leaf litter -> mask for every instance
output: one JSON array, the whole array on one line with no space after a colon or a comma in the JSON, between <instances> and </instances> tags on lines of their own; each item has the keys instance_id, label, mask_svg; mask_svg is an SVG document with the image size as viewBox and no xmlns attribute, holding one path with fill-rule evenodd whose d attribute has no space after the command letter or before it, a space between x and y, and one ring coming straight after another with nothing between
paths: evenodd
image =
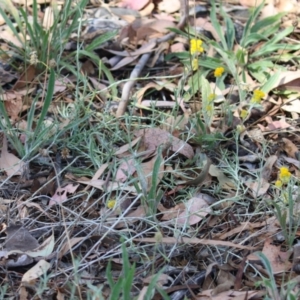
<instances>
[{"instance_id":1,"label":"leaf litter","mask_svg":"<svg viewBox=\"0 0 300 300\"><path fill-rule=\"evenodd\" d=\"M0 208L1 216L1 278L15 278L9 281L2 280L1 285L6 285L6 296L18 295L20 299L33 298L39 292L42 299L87 299L99 293L103 299L123 299L116 291L118 280L132 280L122 294L137 299L262 299L268 296L277 300L279 293L270 291L269 285L285 294L284 284L295 281L299 273L296 243L299 233L299 77L296 61L299 48L296 42L299 25L295 22L300 6L294 1L269 1L258 10L259 1L236 1L216 6L212 3L196 2L188 7L186 1L159 0L155 5L150 1L122 0L107 4L93 1L72 19L85 21L78 28L69 20L70 33L55 44L56 15L68 7L71 13L77 8L68 0L57 7L50 1L44 1L34 9L34 1L7 1L0 15L1 146L0 150L1 188ZM23 34L22 23L26 15L33 19L34 29ZM289 292L299 298L299 285L293 284ZM69 287L70 278L78 278L75 291ZM257 21L248 23L251 11L257 12ZM163 298L158 289L163 289L169 298ZM49 38L41 42L35 34ZM243 39L239 32L250 34ZM278 18L275 13L287 12ZM197 49L192 51L193 39ZM252 25L249 33L243 30ZM45 290L38 289L43 282Z\"/></svg>"}]
</instances>

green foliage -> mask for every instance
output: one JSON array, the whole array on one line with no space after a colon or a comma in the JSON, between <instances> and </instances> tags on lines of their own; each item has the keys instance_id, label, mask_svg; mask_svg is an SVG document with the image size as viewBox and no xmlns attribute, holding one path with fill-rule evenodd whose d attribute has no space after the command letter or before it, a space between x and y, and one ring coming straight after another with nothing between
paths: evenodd
<instances>
[{"instance_id":1,"label":"green foliage","mask_svg":"<svg viewBox=\"0 0 300 300\"><path fill-rule=\"evenodd\" d=\"M246 72L250 73L255 79L263 85L271 79L271 71L283 69L284 71L284 66L277 66L278 61L279 62L298 58L292 53L296 53L300 48L300 44L288 44L282 41L293 32L294 28L291 26L283 30L280 29L281 18L285 15L281 13L258 21L259 14L264 6L264 3L253 9L245 25L240 43L240 48L236 50L234 48L235 34L234 25L228 14L223 9L221 5L219 11L224 21L226 30L224 36L224 30L219 20L215 3L213 0L210 16L211 22L218 35L220 41L211 40L205 36L197 34L192 28L189 28L189 39L194 38L201 39L212 46L217 53L214 57L199 55L198 63L201 70L197 71L191 76L194 88L193 93L189 92L188 96L184 97L186 101L199 91L199 84L194 84L195 79L200 78L199 73L207 75L206 70L211 71L221 66L225 67L226 71L233 76L235 82L239 88L239 94L241 102L245 99L246 93L241 85L246 81ZM191 64L190 53L186 52L184 53L169 54L168 59L176 55L186 65ZM218 87L225 86L221 77L217 84ZM186 37L186 33L182 34ZM281 53L284 49L284 54Z\"/></svg>"},{"instance_id":2,"label":"green foliage","mask_svg":"<svg viewBox=\"0 0 300 300\"><path fill-rule=\"evenodd\" d=\"M111 32L104 34L97 38L90 44L83 50L72 52L67 55L63 53L66 45L70 40L72 32L80 32L82 26L84 25L82 20L83 11L89 0L80 0L75 6L73 0L68 0L64 2L64 8L60 10L56 7L53 7L53 25L48 29L43 27L39 20L38 11L39 4L34 0L32 7L33 11L32 15L33 19L29 18L28 12L21 8L17 9L11 5L7 7L18 25L18 30L0 6L0 12L7 24L20 43L21 47L11 44L11 46L15 51L15 53L19 58L24 59L28 62L36 64L37 68L41 70L45 70L49 64L66 67L72 72L72 68L68 68L71 64L67 62L81 57L86 56L102 44L115 36L116 32ZM107 74L107 70L104 66L103 71ZM79 43L78 50L82 47ZM30 36L27 41L26 36ZM97 58L98 65L100 60Z\"/></svg>"},{"instance_id":3,"label":"green foliage","mask_svg":"<svg viewBox=\"0 0 300 300\"><path fill-rule=\"evenodd\" d=\"M261 284L266 287L269 296L271 296L271 298L265 298L266 300L269 299L280 299L274 275L273 274L272 266L271 266L270 262L266 256L261 252L257 252L256 254L261 260L266 269L267 272L269 276L269 278L261 277L263 278L261 282L258 282Z\"/></svg>"},{"instance_id":4,"label":"green foliage","mask_svg":"<svg viewBox=\"0 0 300 300\"><path fill-rule=\"evenodd\" d=\"M293 199L292 188L289 183L287 188L281 191L280 196L277 201L270 203L270 205L273 205L275 209L274 213L280 223L281 229L288 247L288 249L291 249L295 240L296 235L299 224L298 217L295 217L294 214L295 206L298 205L299 199L295 200Z\"/></svg>"},{"instance_id":5,"label":"green foliage","mask_svg":"<svg viewBox=\"0 0 300 300\"><path fill-rule=\"evenodd\" d=\"M109 287L111 291L110 295L109 300L115 300L119 299L126 300L132 300L131 290L133 285L134 278L135 272L135 265L130 265L128 254L128 250L125 245L125 242L122 243L122 258L123 264L122 275L115 282L111 273L112 272L111 267L111 262L108 263L106 270L106 275ZM161 273L160 271L155 277L154 275L149 284L144 300L152 299L156 288L156 284L159 278L158 278ZM164 292L159 289L159 292L163 295L163 299L168 300L169 298Z\"/></svg>"}]
</instances>

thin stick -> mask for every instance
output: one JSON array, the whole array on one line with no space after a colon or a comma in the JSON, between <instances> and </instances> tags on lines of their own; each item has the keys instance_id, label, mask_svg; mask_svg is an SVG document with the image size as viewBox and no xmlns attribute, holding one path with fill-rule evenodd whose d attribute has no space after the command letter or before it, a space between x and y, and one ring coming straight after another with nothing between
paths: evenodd
<instances>
[{"instance_id":1,"label":"thin stick","mask_svg":"<svg viewBox=\"0 0 300 300\"><path fill-rule=\"evenodd\" d=\"M125 112L129 103L130 92L136 80L139 76L144 67L148 61L151 55L151 52L142 55L134 69L132 71L129 79L125 84L122 91L122 96L116 113L116 117L121 117ZM188 14L188 7L187 0L180 0L181 7L180 10L180 16L181 14L180 20L177 27L179 29L183 28L186 23ZM156 40L156 44L167 41L175 37L176 33L170 33ZM153 43L152 39L150 42Z\"/></svg>"}]
</instances>

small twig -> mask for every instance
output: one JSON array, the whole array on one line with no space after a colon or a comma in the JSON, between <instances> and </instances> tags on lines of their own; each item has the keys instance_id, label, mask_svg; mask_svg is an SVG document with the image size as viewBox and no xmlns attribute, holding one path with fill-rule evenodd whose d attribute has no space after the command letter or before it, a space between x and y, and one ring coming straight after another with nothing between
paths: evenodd
<instances>
[{"instance_id":1,"label":"small twig","mask_svg":"<svg viewBox=\"0 0 300 300\"><path fill-rule=\"evenodd\" d=\"M122 91L122 96L116 113L116 117L121 117L125 112L128 105L129 101L130 92L136 80L146 64L149 59L151 55L151 51L150 53L143 54L135 67L132 71L129 79L125 84ZM182 29L184 26L187 20L188 12L188 7L187 0L180 0L180 16L181 14L180 20L177 27L178 29ZM156 44L167 41L175 37L176 33L170 33L156 40ZM152 39L149 43L153 43Z\"/></svg>"}]
</instances>

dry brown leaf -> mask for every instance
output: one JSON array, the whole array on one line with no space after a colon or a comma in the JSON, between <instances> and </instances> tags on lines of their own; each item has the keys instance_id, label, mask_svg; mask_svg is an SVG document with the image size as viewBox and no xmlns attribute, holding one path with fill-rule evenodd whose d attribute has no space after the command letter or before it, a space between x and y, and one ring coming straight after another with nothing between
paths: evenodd
<instances>
[{"instance_id":1,"label":"dry brown leaf","mask_svg":"<svg viewBox=\"0 0 300 300\"><path fill-rule=\"evenodd\" d=\"M121 221L117 224L116 224L115 228L119 229L120 228L128 228L129 225L139 221L145 217L147 215L144 207L143 206L139 206L138 208L126 215L126 220L125 222Z\"/></svg>"},{"instance_id":2,"label":"dry brown leaf","mask_svg":"<svg viewBox=\"0 0 300 300\"><path fill-rule=\"evenodd\" d=\"M6 92L7 97L9 94L12 98L14 95L14 99L13 99L9 101L5 101L4 103L8 116L11 117L12 121L15 121L19 119L19 115L22 110L22 98L19 93L11 91L10 90L7 94Z\"/></svg>"},{"instance_id":3,"label":"dry brown leaf","mask_svg":"<svg viewBox=\"0 0 300 300\"><path fill-rule=\"evenodd\" d=\"M235 277L228 271L222 270L222 268L219 272L217 279L217 283L218 283L217 287L214 288L211 294L214 296L219 294L225 291L229 291L232 286L234 286Z\"/></svg>"},{"instance_id":4,"label":"dry brown leaf","mask_svg":"<svg viewBox=\"0 0 300 300\"><path fill-rule=\"evenodd\" d=\"M284 252L280 251L280 245L278 246L272 245L272 239L268 238L265 242L262 252L268 259L272 267L273 274L276 274L288 271L291 268L292 264L289 260L289 256L292 254L288 252ZM255 253L251 254L246 258L250 261L255 261L259 260L258 256L256 256Z\"/></svg>"},{"instance_id":5,"label":"dry brown leaf","mask_svg":"<svg viewBox=\"0 0 300 300\"><path fill-rule=\"evenodd\" d=\"M120 158L130 155L130 153L128 151L132 149L141 139L143 137L138 137L136 138L129 143L122 146L114 153L116 156Z\"/></svg>"},{"instance_id":6,"label":"dry brown leaf","mask_svg":"<svg viewBox=\"0 0 300 300\"><path fill-rule=\"evenodd\" d=\"M148 129L144 129L138 130L134 132L135 136L143 136L144 142L144 144L147 150L152 149L157 150L155 149L161 145L166 145L170 143L171 144L170 148L173 152L177 152L183 155L188 158L192 158L194 156L194 152L192 147L190 145L183 141L173 136L169 133L168 132L158 128L146 128Z\"/></svg>"},{"instance_id":7,"label":"dry brown leaf","mask_svg":"<svg viewBox=\"0 0 300 300\"><path fill-rule=\"evenodd\" d=\"M268 181L272 172L273 165L274 165L278 158L276 155L271 155L273 156L268 157L264 166L262 170L262 178L267 181Z\"/></svg>"},{"instance_id":8,"label":"dry brown leaf","mask_svg":"<svg viewBox=\"0 0 300 300\"><path fill-rule=\"evenodd\" d=\"M150 3L145 7L141 10L139 12L141 17L149 16L151 14L155 7L155 6L152 2Z\"/></svg>"},{"instance_id":9,"label":"dry brown leaf","mask_svg":"<svg viewBox=\"0 0 300 300\"><path fill-rule=\"evenodd\" d=\"M3 135L2 147L0 150L0 169L2 169L8 176L21 175L22 175L25 165L25 163L18 158L13 154L8 152L7 145L7 139L5 135Z\"/></svg>"},{"instance_id":10,"label":"dry brown leaf","mask_svg":"<svg viewBox=\"0 0 300 300\"><path fill-rule=\"evenodd\" d=\"M286 152L288 156L295 159L297 158L296 155L299 150L298 148L293 142L286 138L282 138L282 142L284 143L284 151Z\"/></svg>"},{"instance_id":11,"label":"dry brown leaf","mask_svg":"<svg viewBox=\"0 0 300 300\"><path fill-rule=\"evenodd\" d=\"M60 204L68 200L68 194L72 194L76 191L79 186L79 183L78 185L68 184L68 185L62 188L60 187L57 188L55 193L51 198L49 202L49 205L50 207L56 204Z\"/></svg>"},{"instance_id":12,"label":"dry brown leaf","mask_svg":"<svg viewBox=\"0 0 300 300\"><path fill-rule=\"evenodd\" d=\"M203 30L209 31L217 42L221 41L219 35L214 27L208 19L204 18L197 18L195 21L194 25L198 27L203 28Z\"/></svg>"},{"instance_id":13,"label":"dry brown leaf","mask_svg":"<svg viewBox=\"0 0 300 300\"><path fill-rule=\"evenodd\" d=\"M143 99L145 92L149 89L155 89L159 91L160 90L164 87L159 85L159 84L152 82L151 82L147 84L143 87L138 90L137 95L136 93L137 103L138 105L141 104L142 99ZM156 102L151 102L154 103Z\"/></svg>"},{"instance_id":14,"label":"dry brown leaf","mask_svg":"<svg viewBox=\"0 0 300 300\"><path fill-rule=\"evenodd\" d=\"M42 277L49 269L51 265L51 264L44 260L40 260L39 262L30 269L23 275L22 280L23 284L25 282L30 284L34 284L38 278Z\"/></svg>"},{"instance_id":15,"label":"dry brown leaf","mask_svg":"<svg viewBox=\"0 0 300 300\"><path fill-rule=\"evenodd\" d=\"M274 81L272 88L289 89L293 87L296 87L300 77L300 70L296 70L298 71L284 71L280 72L278 77L276 81ZM293 84L294 80L296 82ZM291 83L291 87L290 85ZM298 90L299 92L299 89Z\"/></svg>"},{"instance_id":16,"label":"dry brown leaf","mask_svg":"<svg viewBox=\"0 0 300 300\"><path fill-rule=\"evenodd\" d=\"M286 122L285 119L286 118L282 118L278 121L273 121L271 117L270 116L266 116L265 119L268 124L265 128L262 124L257 124L257 125L261 130L262 131L272 131L276 130L289 128L291 125Z\"/></svg>"},{"instance_id":17,"label":"dry brown leaf","mask_svg":"<svg viewBox=\"0 0 300 300\"><path fill-rule=\"evenodd\" d=\"M27 88L30 83L34 80L36 73L36 69L34 65L29 65L26 70L22 73L20 77L17 81L12 88L12 90L16 91L25 88Z\"/></svg>"},{"instance_id":18,"label":"dry brown leaf","mask_svg":"<svg viewBox=\"0 0 300 300\"><path fill-rule=\"evenodd\" d=\"M5 40L7 42L12 44L16 47L21 48L23 47L23 43L20 42L18 38L14 36L12 32L5 30L7 31L1 31L1 39ZM22 37L20 33L20 38L22 41Z\"/></svg>"},{"instance_id":19,"label":"dry brown leaf","mask_svg":"<svg viewBox=\"0 0 300 300\"><path fill-rule=\"evenodd\" d=\"M21 285L19 289L19 300L28 300L29 297L26 287Z\"/></svg>"},{"instance_id":20,"label":"dry brown leaf","mask_svg":"<svg viewBox=\"0 0 300 300\"><path fill-rule=\"evenodd\" d=\"M120 165L119 166L117 170L115 179L116 181L125 182L129 176L130 177L136 170L135 165L135 159L124 159Z\"/></svg>"},{"instance_id":21,"label":"dry brown leaf","mask_svg":"<svg viewBox=\"0 0 300 300\"><path fill-rule=\"evenodd\" d=\"M300 114L300 100L293 97L293 99L291 100L284 100L284 103L287 103L281 107L283 109L281 110L287 111L293 113L293 112L298 113Z\"/></svg>"},{"instance_id":22,"label":"dry brown leaf","mask_svg":"<svg viewBox=\"0 0 300 300\"><path fill-rule=\"evenodd\" d=\"M158 9L161 11L163 11L170 14L175 12L179 10L180 8L180 1L178 0L162 0L158 5Z\"/></svg>"},{"instance_id":23,"label":"dry brown leaf","mask_svg":"<svg viewBox=\"0 0 300 300\"><path fill-rule=\"evenodd\" d=\"M298 4L296 0L278 0L280 1L276 1L276 3L275 7L276 7L278 12L293 12Z\"/></svg>"},{"instance_id":24,"label":"dry brown leaf","mask_svg":"<svg viewBox=\"0 0 300 300\"><path fill-rule=\"evenodd\" d=\"M68 239L61 248L58 254L58 259L61 259L65 254L69 252L72 247L80 242L86 238L84 237L73 237L75 238Z\"/></svg>"},{"instance_id":25,"label":"dry brown leaf","mask_svg":"<svg viewBox=\"0 0 300 300\"><path fill-rule=\"evenodd\" d=\"M193 198L189 199L185 205L185 210L179 214L175 220L176 224L182 225L186 224L193 225L198 223L209 214L212 210L204 199L200 197L191 197Z\"/></svg>"},{"instance_id":26,"label":"dry brown leaf","mask_svg":"<svg viewBox=\"0 0 300 300\"><path fill-rule=\"evenodd\" d=\"M268 228L270 224L272 224L276 223L276 219L275 217L271 217L262 222L255 223L247 222L242 222L239 227L234 228L228 232L224 233L225 234L217 235L216 237L223 240L229 238L234 235L241 233L246 230L252 232L254 228L266 227ZM278 225L278 229L279 231L279 227Z\"/></svg>"},{"instance_id":27,"label":"dry brown leaf","mask_svg":"<svg viewBox=\"0 0 300 300\"><path fill-rule=\"evenodd\" d=\"M256 181L248 181L244 183L250 189L252 193L252 196L255 198L259 197L266 194L270 186L270 182L269 184L265 179L262 178Z\"/></svg>"},{"instance_id":28,"label":"dry brown leaf","mask_svg":"<svg viewBox=\"0 0 300 300\"><path fill-rule=\"evenodd\" d=\"M185 210L185 204L182 202L181 202L174 207L169 209L165 208L160 202L157 207L159 211L163 212L164 214L162 218L162 220L172 220L176 218L177 218L177 216Z\"/></svg>"},{"instance_id":29,"label":"dry brown leaf","mask_svg":"<svg viewBox=\"0 0 300 300\"><path fill-rule=\"evenodd\" d=\"M146 6L149 2L149 0L122 0L121 5L121 7L125 7L134 10L140 10Z\"/></svg>"}]
</instances>

